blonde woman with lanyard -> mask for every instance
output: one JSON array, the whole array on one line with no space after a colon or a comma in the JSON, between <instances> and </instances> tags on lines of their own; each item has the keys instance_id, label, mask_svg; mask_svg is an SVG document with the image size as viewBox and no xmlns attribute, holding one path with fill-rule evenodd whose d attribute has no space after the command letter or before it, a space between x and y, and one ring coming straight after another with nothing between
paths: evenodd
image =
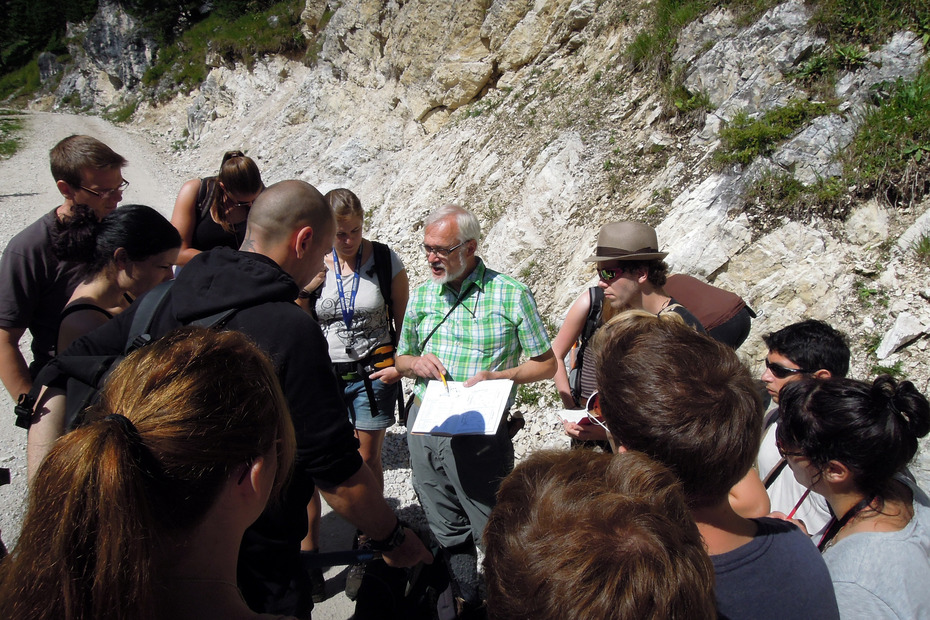
<instances>
[{"instance_id":1,"label":"blonde woman with lanyard","mask_svg":"<svg viewBox=\"0 0 930 620\"><path fill-rule=\"evenodd\" d=\"M378 250L375 243L363 238L364 211L357 196L348 189L334 189L325 196L336 215L336 235L332 251L325 259L328 270L322 287L313 293L315 314L329 345L330 356L344 393L343 397L360 443L359 453L383 487L382 449L387 427L394 425L394 410L397 405L400 375L393 366L394 345L401 326L409 294L407 273L399 257L383 244ZM318 549L319 498L317 494L310 508L310 531L302 546L306 552ZM363 566L352 566L347 582L346 593L352 599L363 574ZM390 282L380 282L379 275L390 273ZM389 285L390 306L382 291ZM311 580L318 584L321 577L311 572ZM316 592L318 600L323 593Z\"/></svg>"}]
</instances>

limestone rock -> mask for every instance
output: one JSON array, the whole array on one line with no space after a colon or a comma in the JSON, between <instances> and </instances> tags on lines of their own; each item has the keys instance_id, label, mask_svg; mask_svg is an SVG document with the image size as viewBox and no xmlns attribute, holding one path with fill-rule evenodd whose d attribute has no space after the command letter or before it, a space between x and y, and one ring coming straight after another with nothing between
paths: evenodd
<instances>
[{"instance_id":1,"label":"limestone rock","mask_svg":"<svg viewBox=\"0 0 930 620\"><path fill-rule=\"evenodd\" d=\"M856 71L847 73L839 78L835 91L840 99L864 101L869 97L869 87L884 81L892 81L898 78L914 79L922 63L929 57L924 50L921 38L918 34L910 32L899 32L894 34L888 43L868 56L868 64Z\"/></svg>"},{"instance_id":2,"label":"limestone rock","mask_svg":"<svg viewBox=\"0 0 930 620\"><path fill-rule=\"evenodd\" d=\"M712 174L696 187L676 198L672 203L672 211L657 228L660 246L670 252L666 260L673 271L680 271L708 277L720 269L750 241L750 235L747 219L742 215L732 220L729 216L730 211L742 205L742 179L738 176L723 174Z\"/></svg>"},{"instance_id":3,"label":"limestone rock","mask_svg":"<svg viewBox=\"0 0 930 620\"><path fill-rule=\"evenodd\" d=\"M694 60L707 46L734 35L738 29L734 21L734 16L728 9L719 7L684 27L678 37L678 45L672 59L678 63L688 63Z\"/></svg>"},{"instance_id":4,"label":"limestone rock","mask_svg":"<svg viewBox=\"0 0 930 620\"><path fill-rule=\"evenodd\" d=\"M154 58L156 46L129 14L115 0L101 0L96 15L87 24L69 24L68 31L69 49L74 63L59 85L57 92L58 100L79 98L83 106L105 107L115 102L122 94L137 85Z\"/></svg>"},{"instance_id":5,"label":"limestone rock","mask_svg":"<svg viewBox=\"0 0 930 620\"><path fill-rule=\"evenodd\" d=\"M930 236L930 199L925 199L918 207L918 212L924 212L917 219L898 239L895 245L895 250L900 253L905 253L911 251L915 243L923 236Z\"/></svg>"},{"instance_id":6,"label":"limestone rock","mask_svg":"<svg viewBox=\"0 0 930 620\"><path fill-rule=\"evenodd\" d=\"M885 240L888 236L889 215L887 210L880 205L876 200L872 200L853 210L845 224L848 239L853 243L863 245L877 243Z\"/></svg>"},{"instance_id":7,"label":"limestone rock","mask_svg":"<svg viewBox=\"0 0 930 620\"><path fill-rule=\"evenodd\" d=\"M822 178L838 176L842 174L842 165L838 160L838 154L852 142L859 124L838 115L829 115L816 118L801 132L778 149L772 156L773 162L792 173L796 179L806 185L812 185Z\"/></svg>"},{"instance_id":8,"label":"limestone rock","mask_svg":"<svg viewBox=\"0 0 930 620\"><path fill-rule=\"evenodd\" d=\"M38 55L37 61L39 69L40 81L44 84L54 77L58 75L63 71L64 67L56 58L55 55L49 52L43 52Z\"/></svg>"},{"instance_id":9,"label":"limestone rock","mask_svg":"<svg viewBox=\"0 0 930 620\"><path fill-rule=\"evenodd\" d=\"M784 79L784 74L812 49L823 45L823 41L807 30L809 11L800 0L790 0L770 10L754 25L720 41L696 60L687 70L685 85L691 92L706 92L716 109L714 115L724 120L730 120L740 109L749 113L766 110L784 104L793 97L800 96L800 91Z\"/></svg>"},{"instance_id":10,"label":"limestone rock","mask_svg":"<svg viewBox=\"0 0 930 620\"><path fill-rule=\"evenodd\" d=\"M876 357L880 360L885 359L899 349L925 333L926 327L923 322L913 315L907 312L903 312L898 315L892 328L884 336L879 346L876 351Z\"/></svg>"}]
</instances>

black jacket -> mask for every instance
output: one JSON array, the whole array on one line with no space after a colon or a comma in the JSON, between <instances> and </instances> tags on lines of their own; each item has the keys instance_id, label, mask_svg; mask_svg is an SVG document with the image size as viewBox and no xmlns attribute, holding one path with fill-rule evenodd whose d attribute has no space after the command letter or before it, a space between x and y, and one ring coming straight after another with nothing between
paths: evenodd
<instances>
[{"instance_id":1,"label":"black jacket","mask_svg":"<svg viewBox=\"0 0 930 620\"><path fill-rule=\"evenodd\" d=\"M159 336L177 327L232 307L239 309L224 327L243 332L272 358L289 406L297 437L297 465L282 505L273 505L251 529L273 540L292 544L306 533L306 507L316 482L324 486L338 485L358 471L362 464L353 430L333 372L326 341L317 323L294 303L299 287L274 261L262 255L218 248L197 255L180 272L152 325L152 335ZM105 355L122 353L137 304L93 332L75 341L62 355Z\"/></svg>"}]
</instances>

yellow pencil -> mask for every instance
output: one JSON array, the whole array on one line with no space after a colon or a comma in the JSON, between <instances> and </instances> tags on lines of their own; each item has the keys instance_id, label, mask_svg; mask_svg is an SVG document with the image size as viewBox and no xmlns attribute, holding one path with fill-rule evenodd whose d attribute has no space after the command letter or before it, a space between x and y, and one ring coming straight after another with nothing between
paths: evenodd
<instances>
[{"instance_id":1,"label":"yellow pencil","mask_svg":"<svg viewBox=\"0 0 930 620\"><path fill-rule=\"evenodd\" d=\"M445 374L441 375L441 380L445 388L447 393L449 393L449 389L447 381L444 375Z\"/></svg>"}]
</instances>

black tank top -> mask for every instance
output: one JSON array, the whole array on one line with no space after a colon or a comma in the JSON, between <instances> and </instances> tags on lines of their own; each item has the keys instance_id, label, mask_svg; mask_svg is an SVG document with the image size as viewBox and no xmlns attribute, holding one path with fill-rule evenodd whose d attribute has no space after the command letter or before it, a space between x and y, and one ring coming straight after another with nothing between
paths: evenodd
<instances>
[{"instance_id":1,"label":"black tank top","mask_svg":"<svg viewBox=\"0 0 930 620\"><path fill-rule=\"evenodd\" d=\"M194 209L196 214L194 231L190 247L202 251L210 250L216 247L227 247L238 251L244 239L246 226L246 221L233 225L234 232L230 233L219 224L214 221L210 213L210 207L215 193L218 189L216 177L209 177L201 180L201 189L198 193L198 201Z\"/></svg>"}]
</instances>

